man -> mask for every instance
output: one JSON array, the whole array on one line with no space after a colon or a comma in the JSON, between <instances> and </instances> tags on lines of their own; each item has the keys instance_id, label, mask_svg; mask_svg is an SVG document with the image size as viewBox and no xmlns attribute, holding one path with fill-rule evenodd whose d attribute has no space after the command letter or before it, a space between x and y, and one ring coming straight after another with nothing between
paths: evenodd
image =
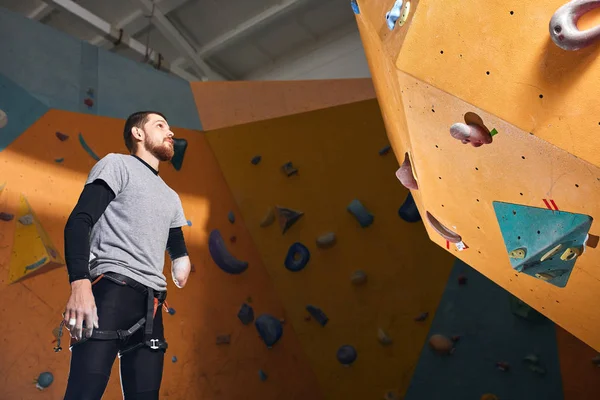
<instances>
[{"instance_id":1,"label":"man","mask_svg":"<svg viewBox=\"0 0 600 400\"><path fill-rule=\"evenodd\" d=\"M130 155L109 153L92 168L80 197L66 224L64 235L65 243L65 257L72 291L64 312L64 324L68 327L72 339L70 372L65 396L66 400L100 400L105 390L116 355L120 360L121 384L124 400L158 400L162 376L165 350L167 346L164 337L161 307L165 301L167 284L163 269L166 249L172 261L171 273L175 285L181 288L186 284L191 268L181 227L187 224L179 197L158 175L159 163L170 160L174 153L173 135L164 116L158 112L143 111L132 114L125 123L124 138Z\"/></svg>"}]
</instances>

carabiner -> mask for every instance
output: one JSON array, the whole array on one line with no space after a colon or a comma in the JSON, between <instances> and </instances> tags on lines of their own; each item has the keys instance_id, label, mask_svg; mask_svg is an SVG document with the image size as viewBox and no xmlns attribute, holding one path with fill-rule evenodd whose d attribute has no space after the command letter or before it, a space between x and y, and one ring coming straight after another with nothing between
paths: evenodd
<instances>
[{"instance_id":1,"label":"carabiner","mask_svg":"<svg viewBox=\"0 0 600 400\"><path fill-rule=\"evenodd\" d=\"M600 38L600 25L580 32L577 26L577 22L580 17L586 13L596 8L600 7L600 0L572 0L556 10L550 21L549 27L551 39L559 47L565 50L572 51L579 50L590 45Z\"/></svg>"}]
</instances>

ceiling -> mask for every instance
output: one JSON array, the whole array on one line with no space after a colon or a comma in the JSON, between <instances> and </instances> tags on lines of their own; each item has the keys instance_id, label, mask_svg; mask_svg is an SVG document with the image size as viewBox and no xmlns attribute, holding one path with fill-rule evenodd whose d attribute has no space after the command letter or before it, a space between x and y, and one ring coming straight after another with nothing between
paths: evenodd
<instances>
[{"instance_id":1,"label":"ceiling","mask_svg":"<svg viewBox=\"0 0 600 400\"><path fill-rule=\"evenodd\" d=\"M160 55L162 68L189 80L242 80L250 74L310 47L327 36L357 27L349 0L0 0L0 6L23 14L66 33L137 61L145 62L149 60L146 56L150 53L150 62L157 63ZM120 36L121 44L115 45Z\"/></svg>"}]
</instances>

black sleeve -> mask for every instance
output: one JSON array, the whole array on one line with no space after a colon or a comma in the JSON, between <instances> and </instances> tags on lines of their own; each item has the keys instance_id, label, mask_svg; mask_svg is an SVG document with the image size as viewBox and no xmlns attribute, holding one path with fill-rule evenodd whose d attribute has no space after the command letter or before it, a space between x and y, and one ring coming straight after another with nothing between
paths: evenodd
<instances>
[{"instance_id":1,"label":"black sleeve","mask_svg":"<svg viewBox=\"0 0 600 400\"><path fill-rule=\"evenodd\" d=\"M98 179L91 183L86 185L77 203L67 221L64 232L65 259L70 282L81 279L90 279L89 265L90 249L90 245L89 238L92 227L100 218L110 202L115 198L115 194L103 180Z\"/></svg>"},{"instance_id":2,"label":"black sleeve","mask_svg":"<svg viewBox=\"0 0 600 400\"><path fill-rule=\"evenodd\" d=\"M166 249L172 261L173 260L188 255L183 233L181 226L176 228L171 228L169 231L169 235Z\"/></svg>"}]
</instances>

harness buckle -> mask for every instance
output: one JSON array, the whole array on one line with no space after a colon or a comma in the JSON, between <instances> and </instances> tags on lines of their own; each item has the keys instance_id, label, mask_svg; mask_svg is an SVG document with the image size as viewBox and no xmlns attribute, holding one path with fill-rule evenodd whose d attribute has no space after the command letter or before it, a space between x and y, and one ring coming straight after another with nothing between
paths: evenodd
<instances>
[{"instance_id":1,"label":"harness buckle","mask_svg":"<svg viewBox=\"0 0 600 400\"><path fill-rule=\"evenodd\" d=\"M153 349L159 349L159 339L150 339L150 348Z\"/></svg>"}]
</instances>

